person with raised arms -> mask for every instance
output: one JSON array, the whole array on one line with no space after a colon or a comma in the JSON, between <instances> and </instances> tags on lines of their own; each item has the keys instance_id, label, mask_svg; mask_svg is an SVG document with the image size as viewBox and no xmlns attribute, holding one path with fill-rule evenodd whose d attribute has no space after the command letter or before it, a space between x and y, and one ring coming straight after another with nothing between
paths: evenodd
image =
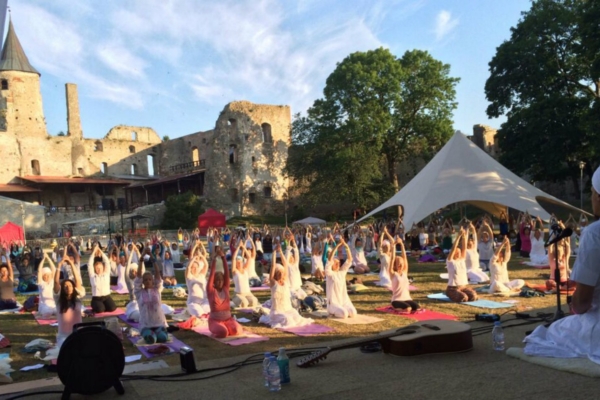
<instances>
[{"instance_id":1,"label":"person with raised arms","mask_svg":"<svg viewBox=\"0 0 600 400\"><path fill-rule=\"evenodd\" d=\"M230 281L229 270L223 250L219 248L213 258L211 263L209 279L207 285L207 294L210 308L210 312L208 322L209 331L217 338L223 338L231 336L239 336L244 332L242 327L231 314L230 297L229 293ZM217 265L216 260L218 256L221 259L224 267L222 272L216 270Z\"/></svg>"},{"instance_id":2,"label":"person with raised arms","mask_svg":"<svg viewBox=\"0 0 600 400\"><path fill-rule=\"evenodd\" d=\"M521 279L511 280L508 275L508 263L511 257L511 246L508 236L505 236L501 245L496 250L495 254L490 261L490 287L488 291L490 294L499 293L519 292L525 284L525 281Z\"/></svg>"},{"instance_id":3,"label":"person with raised arms","mask_svg":"<svg viewBox=\"0 0 600 400\"><path fill-rule=\"evenodd\" d=\"M392 285L391 277L389 273L390 261L393 256L395 252L395 242L384 225L383 231L379 238L379 259L380 263L379 280L378 286L386 287L391 289Z\"/></svg>"},{"instance_id":4,"label":"person with raised arms","mask_svg":"<svg viewBox=\"0 0 600 400\"><path fill-rule=\"evenodd\" d=\"M330 315L343 319L357 315L357 312L348 295L346 280L347 273L352 263L351 259L346 259L343 265L340 266L340 260L335 256L341 247L345 245L348 254L350 249L342 237L334 250L328 257L328 261L325 267L327 306L327 310Z\"/></svg>"},{"instance_id":5,"label":"person with raised arms","mask_svg":"<svg viewBox=\"0 0 600 400\"><path fill-rule=\"evenodd\" d=\"M48 317L56 314L56 304L53 293L54 285L54 277L56 274L56 268L54 263L48 255L44 252L44 257L40 263L38 269L38 282L39 292L38 315L41 316ZM44 262L48 262L49 267L44 266Z\"/></svg>"},{"instance_id":6,"label":"person with raised arms","mask_svg":"<svg viewBox=\"0 0 600 400\"><path fill-rule=\"evenodd\" d=\"M259 305L258 299L250 292L249 277L250 269L254 267L252 259L248 258L244 259L240 252L247 253L244 242L240 241L233 254L231 268L233 276L235 296L232 300L236 307L244 308L249 307L253 308Z\"/></svg>"},{"instance_id":7,"label":"person with raised arms","mask_svg":"<svg viewBox=\"0 0 600 400\"><path fill-rule=\"evenodd\" d=\"M0 264L0 310L8 310L17 308L17 304L15 294L13 289L14 287L14 274L10 256L3 246L1 250L2 260L2 264Z\"/></svg>"},{"instance_id":8,"label":"person with raised arms","mask_svg":"<svg viewBox=\"0 0 600 400\"><path fill-rule=\"evenodd\" d=\"M165 316L162 308L161 295L163 287L163 282L160 272L160 266L156 259L153 259L153 264L154 275L149 272L144 272L144 264L143 257L141 257L138 266L137 275L134 281L134 291L139 309L139 326L140 334L147 344L164 343L168 341L168 334L166 330L167 324ZM144 253L152 258L151 248L147 246Z\"/></svg>"},{"instance_id":9,"label":"person with raised arms","mask_svg":"<svg viewBox=\"0 0 600 400\"><path fill-rule=\"evenodd\" d=\"M391 304L394 309L404 312L409 312L414 313L420 308L419 304L412 300L410 293L410 284L408 278L408 260L407 258L403 240L399 237L394 244L400 245L401 251L400 257L393 252L389 263L388 272L391 277L392 285L391 284L392 295Z\"/></svg>"},{"instance_id":10,"label":"person with raised arms","mask_svg":"<svg viewBox=\"0 0 600 400\"><path fill-rule=\"evenodd\" d=\"M480 264L480 257L478 251L478 246L477 233L474 225L469 220L468 231L468 236L465 261L467 270L468 280L474 283L481 283L488 282L489 278L482 270Z\"/></svg>"},{"instance_id":11,"label":"person with raised arms","mask_svg":"<svg viewBox=\"0 0 600 400\"><path fill-rule=\"evenodd\" d=\"M110 294L110 280L111 266L108 258L96 245L92 251L88 264L88 266L92 266L88 271L92 292L91 307L93 312L98 313L111 312L117 309L116 305Z\"/></svg>"},{"instance_id":12,"label":"person with raised arms","mask_svg":"<svg viewBox=\"0 0 600 400\"><path fill-rule=\"evenodd\" d=\"M83 289L78 271L74 271L73 280L68 278L61 281L60 278L61 267L65 264L70 264L70 268L74 270L75 268L70 258L66 257L61 260L56 269L54 277L54 298L56 306L56 310L58 329L56 344L59 348L66 338L72 333L74 325L82 322L82 297Z\"/></svg>"},{"instance_id":13,"label":"person with raised arms","mask_svg":"<svg viewBox=\"0 0 600 400\"><path fill-rule=\"evenodd\" d=\"M466 255L466 232L461 228L455 240L446 260L446 264L448 271L448 285L445 292L446 296L453 302L464 302L477 300L478 297L475 291L468 287L468 278L465 261Z\"/></svg>"},{"instance_id":14,"label":"person with raised arms","mask_svg":"<svg viewBox=\"0 0 600 400\"><path fill-rule=\"evenodd\" d=\"M200 317L210 313L210 306L207 295L206 287L207 285L206 274L208 270L208 263L203 253L201 252L195 252L198 245L196 242L190 254L192 255L185 272L186 283L188 291L187 308L189 314L196 317Z\"/></svg>"}]
</instances>

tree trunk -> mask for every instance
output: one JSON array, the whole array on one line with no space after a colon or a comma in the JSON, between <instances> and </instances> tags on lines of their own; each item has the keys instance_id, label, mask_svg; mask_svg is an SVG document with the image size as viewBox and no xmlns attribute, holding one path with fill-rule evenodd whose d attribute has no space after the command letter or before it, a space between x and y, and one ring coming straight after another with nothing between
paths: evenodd
<instances>
[{"instance_id":1,"label":"tree trunk","mask_svg":"<svg viewBox=\"0 0 600 400\"><path fill-rule=\"evenodd\" d=\"M388 173L388 179L393 186L396 193L399 189L398 175L395 167L396 165L395 160L388 154L386 154L387 165ZM397 209L397 213L399 217L403 216L402 207L398 205Z\"/></svg>"}]
</instances>

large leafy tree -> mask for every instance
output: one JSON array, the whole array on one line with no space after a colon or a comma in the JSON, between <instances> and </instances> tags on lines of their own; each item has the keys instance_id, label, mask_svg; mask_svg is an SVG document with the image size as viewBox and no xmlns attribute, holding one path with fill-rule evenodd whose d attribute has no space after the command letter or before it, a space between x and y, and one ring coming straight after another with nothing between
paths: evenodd
<instances>
[{"instance_id":1,"label":"large leafy tree","mask_svg":"<svg viewBox=\"0 0 600 400\"><path fill-rule=\"evenodd\" d=\"M166 208L162 224L162 229L177 229L181 227L186 228L192 228L197 226L198 216L205 212L204 211L202 201L193 192L189 191L182 194L169 196L165 202Z\"/></svg>"},{"instance_id":2,"label":"large leafy tree","mask_svg":"<svg viewBox=\"0 0 600 400\"><path fill-rule=\"evenodd\" d=\"M485 87L486 96L490 103L486 112L491 118L505 115L507 119L498 132L502 163L517 173L528 174L535 180L561 181L570 178L578 187L579 161L586 162L586 173L590 174L595 166L600 147L598 143L598 122L600 107L598 103L600 96L599 25L600 9L597 2L581 0L539 0L532 3L531 9L523 14L516 27L511 28L511 38L499 46L490 64L490 74Z\"/></svg>"},{"instance_id":3,"label":"large leafy tree","mask_svg":"<svg viewBox=\"0 0 600 400\"><path fill-rule=\"evenodd\" d=\"M437 151L453 133L451 113L455 106L455 86L459 79L449 76L450 66L435 59L425 51L413 50L398 58L386 49L380 48L372 51L352 53L341 62L327 79L323 98L316 100L306 117L296 117L292 127L292 138L293 146L288 163L288 170L293 177L310 181L309 192L316 196L326 194L330 200L344 198L362 206L380 200L399 188L397 170L399 163L412 156L429 156Z\"/></svg>"}]
</instances>

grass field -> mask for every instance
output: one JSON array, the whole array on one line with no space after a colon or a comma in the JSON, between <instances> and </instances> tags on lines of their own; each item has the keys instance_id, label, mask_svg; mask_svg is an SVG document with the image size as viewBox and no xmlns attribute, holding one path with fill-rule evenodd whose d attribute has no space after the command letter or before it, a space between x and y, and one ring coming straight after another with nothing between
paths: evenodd
<instances>
[{"instance_id":1,"label":"grass field","mask_svg":"<svg viewBox=\"0 0 600 400\"><path fill-rule=\"evenodd\" d=\"M269 341L235 347L226 345L191 331L177 331L173 335L194 349L197 360L209 360L245 354L261 353L265 351L276 351L280 346L288 348L309 345L316 345L334 340L372 335L391 328L404 326L415 321L408 318L377 312L375 308L387 305L390 300L390 291L372 285L378 276L364 276L363 281L371 290L350 295L352 300L359 313L379 317L385 321L366 325L351 325L343 324L327 319L318 319L318 323L332 327L335 331L311 337L301 337L279 331L253 322L243 325L256 334L270 337ZM486 309L426 299L428 294L442 292L447 284L438 275L446 271L443 263L420 264L411 259L409 276L414 278L413 284L418 290L412 292L413 299L421 304L423 308L454 315L463 321L473 320L475 314L484 312L501 313L511 310L533 310L553 306L556 300L554 295L530 298L515 297L518 302L514 307L495 310ZM56 375L42 369L25 372L17 371L22 367L39 363L32 354L22 353L23 346L37 337L55 341L56 328L38 325L30 313L0 315L0 332L10 340L12 345L10 348L0 349L0 353L10 353L13 369L18 370L10 374L15 382L38 379ZM521 259L516 259L509 264L510 279L520 278L532 283L543 283L547 277L549 270L539 270L520 264ZM164 290L163 295L163 302L175 308L184 308L186 300L175 298L172 294L172 290ZM128 295L112 295L118 306L124 309L128 299ZM126 355L138 354L137 350L126 338L123 342ZM161 357L170 365L175 366L179 365L179 356L175 354ZM260 301L268 300L270 292L255 292ZM481 298L499 301L506 299L484 294ZM82 271L84 281L87 285L87 293L91 293L86 271ZM177 271L179 281L184 282L182 271ZM26 298L19 295L18 300L22 303ZM83 322L95 320L86 317ZM238 313L238 317L249 315ZM83 305L89 305L88 299Z\"/></svg>"}]
</instances>

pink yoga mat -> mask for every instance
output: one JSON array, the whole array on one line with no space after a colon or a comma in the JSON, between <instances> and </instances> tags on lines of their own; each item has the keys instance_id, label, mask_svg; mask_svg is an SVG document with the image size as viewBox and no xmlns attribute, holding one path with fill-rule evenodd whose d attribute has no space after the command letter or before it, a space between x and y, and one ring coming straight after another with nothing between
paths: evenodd
<instances>
[{"instance_id":1,"label":"pink yoga mat","mask_svg":"<svg viewBox=\"0 0 600 400\"><path fill-rule=\"evenodd\" d=\"M186 346L185 344L173 336L171 335L172 342L166 343L163 344L171 349L171 353L153 354L147 350L158 347L161 343L154 346L136 346L139 351L147 358L153 358L155 357L177 353L181 350L182 347ZM140 340L144 340L139 336L135 337L127 337L134 345Z\"/></svg>"},{"instance_id":2,"label":"pink yoga mat","mask_svg":"<svg viewBox=\"0 0 600 400\"><path fill-rule=\"evenodd\" d=\"M199 326L192 328L192 331L220 342L232 346L236 346L264 341L268 341L270 339L267 337L261 336L245 330L244 333L246 337L235 339L220 339L213 337L207 326Z\"/></svg>"},{"instance_id":3,"label":"pink yoga mat","mask_svg":"<svg viewBox=\"0 0 600 400\"><path fill-rule=\"evenodd\" d=\"M127 288L121 289L122 290L117 290L117 286L111 286L111 291L118 294L128 294L129 292Z\"/></svg>"},{"instance_id":4,"label":"pink yoga mat","mask_svg":"<svg viewBox=\"0 0 600 400\"><path fill-rule=\"evenodd\" d=\"M330 332L335 330L330 327L314 323L313 324L297 327L288 328L284 329L279 329L285 332L292 333L299 336L311 336L315 335Z\"/></svg>"},{"instance_id":5,"label":"pink yoga mat","mask_svg":"<svg viewBox=\"0 0 600 400\"><path fill-rule=\"evenodd\" d=\"M50 319L47 319L37 318L37 314L36 312L32 312L32 314L39 325L49 325L53 324L57 322L57 319L54 317L50 317Z\"/></svg>"},{"instance_id":6,"label":"pink yoga mat","mask_svg":"<svg viewBox=\"0 0 600 400\"><path fill-rule=\"evenodd\" d=\"M407 313L396 310L391 306L386 306L375 309L378 311L395 315L408 318L415 319L419 321L428 320L438 319L447 320L457 320L457 317L452 315L446 314L424 309L420 310L415 313Z\"/></svg>"},{"instance_id":7,"label":"pink yoga mat","mask_svg":"<svg viewBox=\"0 0 600 400\"><path fill-rule=\"evenodd\" d=\"M386 287L380 286L378 285L379 281L374 281L375 284L379 287L381 287L391 291L392 289L390 287ZM411 285L409 287L409 291L415 291L419 289L415 286Z\"/></svg>"}]
</instances>

